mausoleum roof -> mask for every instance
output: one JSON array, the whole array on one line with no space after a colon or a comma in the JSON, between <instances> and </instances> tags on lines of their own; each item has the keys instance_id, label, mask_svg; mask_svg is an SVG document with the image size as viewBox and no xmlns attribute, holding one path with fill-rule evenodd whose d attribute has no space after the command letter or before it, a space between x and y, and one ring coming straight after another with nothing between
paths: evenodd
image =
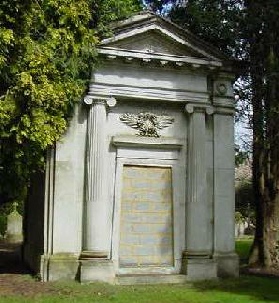
<instances>
[{"instance_id":1,"label":"mausoleum roof","mask_svg":"<svg viewBox=\"0 0 279 303\"><path fill-rule=\"evenodd\" d=\"M139 60L147 63L153 61L158 63L163 66L170 64L182 67L190 65L193 68L205 67L213 70L217 68L226 71L232 71L233 61L227 56L214 47L205 42L187 30L183 29L170 21L149 11L143 11L127 19L112 23L111 28L114 35L101 41L98 51L108 59L119 59L128 62L138 61Z\"/></svg>"}]
</instances>

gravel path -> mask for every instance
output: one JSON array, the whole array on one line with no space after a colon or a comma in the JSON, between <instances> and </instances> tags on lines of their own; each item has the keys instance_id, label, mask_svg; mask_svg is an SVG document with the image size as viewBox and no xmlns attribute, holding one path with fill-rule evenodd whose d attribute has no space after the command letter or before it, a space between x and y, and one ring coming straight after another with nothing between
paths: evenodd
<instances>
[{"instance_id":1,"label":"gravel path","mask_svg":"<svg viewBox=\"0 0 279 303\"><path fill-rule=\"evenodd\" d=\"M52 293L56 290L48 283L43 283L35 280L26 266L24 266L21 260L21 249L20 245L10 244L0 241L0 296L7 295L21 295L31 297L33 297L39 294L48 293Z\"/></svg>"}]
</instances>

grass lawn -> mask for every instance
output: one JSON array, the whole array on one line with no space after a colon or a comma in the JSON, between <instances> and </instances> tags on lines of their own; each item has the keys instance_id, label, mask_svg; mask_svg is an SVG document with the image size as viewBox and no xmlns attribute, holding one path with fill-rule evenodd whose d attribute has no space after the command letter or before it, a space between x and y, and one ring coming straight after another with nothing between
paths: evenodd
<instances>
[{"instance_id":1,"label":"grass lawn","mask_svg":"<svg viewBox=\"0 0 279 303\"><path fill-rule=\"evenodd\" d=\"M86 285L82 285L76 282L64 282L48 283L49 290L46 292L38 292L23 296L18 294L0 296L0 303L29 303L33 302L42 303L106 303L110 302L121 303L217 303L255 303L268 302L270 303L279 302L279 278L274 278L247 276L242 276L238 279L228 279L191 283L184 285L158 285L136 286L119 286L97 283ZM239 239L236 244L236 248L242 259L247 258L252 239ZM31 279L30 276L24 279Z\"/></svg>"},{"instance_id":2,"label":"grass lawn","mask_svg":"<svg viewBox=\"0 0 279 303\"><path fill-rule=\"evenodd\" d=\"M30 297L9 295L9 296L0 297L0 303L27 303L31 302L52 303L58 302L59 303L82 303L97 302L104 303L108 302L127 303L174 303L178 302L185 303L243 303L279 302L279 294L278 279L254 277L242 277L239 279L229 279L217 281L211 281L195 283L187 285L166 285L132 286L115 286L104 284L81 285L73 282L63 283L53 283L53 291L48 294L40 294Z\"/></svg>"},{"instance_id":3,"label":"grass lawn","mask_svg":"<svg viewBox=\"0 0 279 303\"><path fill-rule=\"evenodd\" d=\"M248 259L250 248L252 244L253 240L253 237L249 236L244 236L246 237L242 237L236 240L236 251L239 256L240 260L243 262L247 261Z\"/></svg>"}]
</instances>

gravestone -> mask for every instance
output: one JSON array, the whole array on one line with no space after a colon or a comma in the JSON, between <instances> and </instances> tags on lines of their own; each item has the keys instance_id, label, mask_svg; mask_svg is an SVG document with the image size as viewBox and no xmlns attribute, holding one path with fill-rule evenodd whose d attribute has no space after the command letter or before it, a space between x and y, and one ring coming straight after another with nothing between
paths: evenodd
<instances>
[{"instance_id":1,"label":"gravestone","mask_svg":"<svg viewBox=\"0 0 279 303\"><path fill-rule=\"evenodd\" d=\"M245 231L247 228L249 226L247 221L245 220L246 221L242 221L235 224L235 236L236 238L241 237L245 235Z\"/></svg>"},{"instance_id":2,"label":"gravestone","mask_svg":"<svg viewBox=\"0 0 279 303\"><path fill-rule=\"evenodd\" d=\"M7 217L7 225L6 238L9 243L21 243L23 240L23 236L22 227L23 223L22 216L18 213L17 209L18 203L14 202L12 211Z\"/></svg>"}]
</instances>

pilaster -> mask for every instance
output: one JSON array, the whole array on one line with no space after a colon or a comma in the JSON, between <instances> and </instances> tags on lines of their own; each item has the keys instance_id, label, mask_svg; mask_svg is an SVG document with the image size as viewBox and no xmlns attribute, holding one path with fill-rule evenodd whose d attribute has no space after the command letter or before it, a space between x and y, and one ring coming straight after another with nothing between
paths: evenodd
<instances>
[{"instance_id":1,"label":"pilaster","mask_svg":"<svg viewBox=\"0 0 279 303\"><path fill-rule=\"evenodd\" d=\"M214 82L213 89L213 103L216 108L213 120L213 143L213 184L214 206L214 258L217 263L217 272L219 277L234 276L238 276L239 272L238 257L235 252L235 247L234 228L235 224L234 219L235 204L234 179L235 164L234 159L234 108L234 97L231 83L234 78L230 75L224 73L218 75Z\"/></svg>"},{"instance_id":2,"label":"pilaster","mask_svg":"<svg viewBox=\"0 0 279 303\"><path fill-rule=\"evenodd\" d=\"M190 280L203 279L216 277L216 265L212 257L212 223L211 221L213 209L208 198L207 178L206 147L206 115L213 115L213 108L209 106L204 106L192 104L187 104L185 109L189 116L189 123L188 144L189 148L188 153L187 187L188 191L187 195L188 199L186 210L186 249L183 255L183 269L187 271L187 275Z\"/></svg>"},{"instance_id":3,"label":"pilaster","mask_svg":"<svg viewBox=\"0 0 279 303\"><path fill-rule=\"evenodd\" d=\"M106 182L106 157L107 153L106 144L106 122L107 112L106 107L115 105L116 101L112 99L94 99L90 97L86 97L84 101L90 106L88 114L87 142L86 179L86 194L85 217L85 233L82 256L84 258L108 258L110 249L110 234L111 230L110 207L106 194L106 190L105 186Z\"/></svg>"},{"instance_id":4,"label":"pilaster","mask_svg":"<svg viewBox=\"0 0 279 303\"><path fill-rule=\"evenodd\" d=\"M233 127L234 121L233 115L225 111L214 115L214 199L214 257L217 262L218 268L218 276L238 276L238 258L235 252L234 223L235 200L234 199L234 141Z\"/></svg>"},{"instance_id":5,"label":"pilaster","mask_svg":"<svg viewBox=\"0 0 279 303\"><path fill-rule=\"evenodd\" d=\"M111 215L111 204L107 196L106 182L107 178L107 172L106 161L107 157L106 134L107 106L112 107L117 103L114 98L103 99L105 98L94 98L88 95L83 101L90 106L88 113L87 142L86 169L86 192L84 222L84 237L83 250L80 257L80 276L79 278L81 282L100 280L107 282L112 282L114 278L114 273L113 264L110 259L111 237L112 224Z\"/></svg>"}]
</instances>

